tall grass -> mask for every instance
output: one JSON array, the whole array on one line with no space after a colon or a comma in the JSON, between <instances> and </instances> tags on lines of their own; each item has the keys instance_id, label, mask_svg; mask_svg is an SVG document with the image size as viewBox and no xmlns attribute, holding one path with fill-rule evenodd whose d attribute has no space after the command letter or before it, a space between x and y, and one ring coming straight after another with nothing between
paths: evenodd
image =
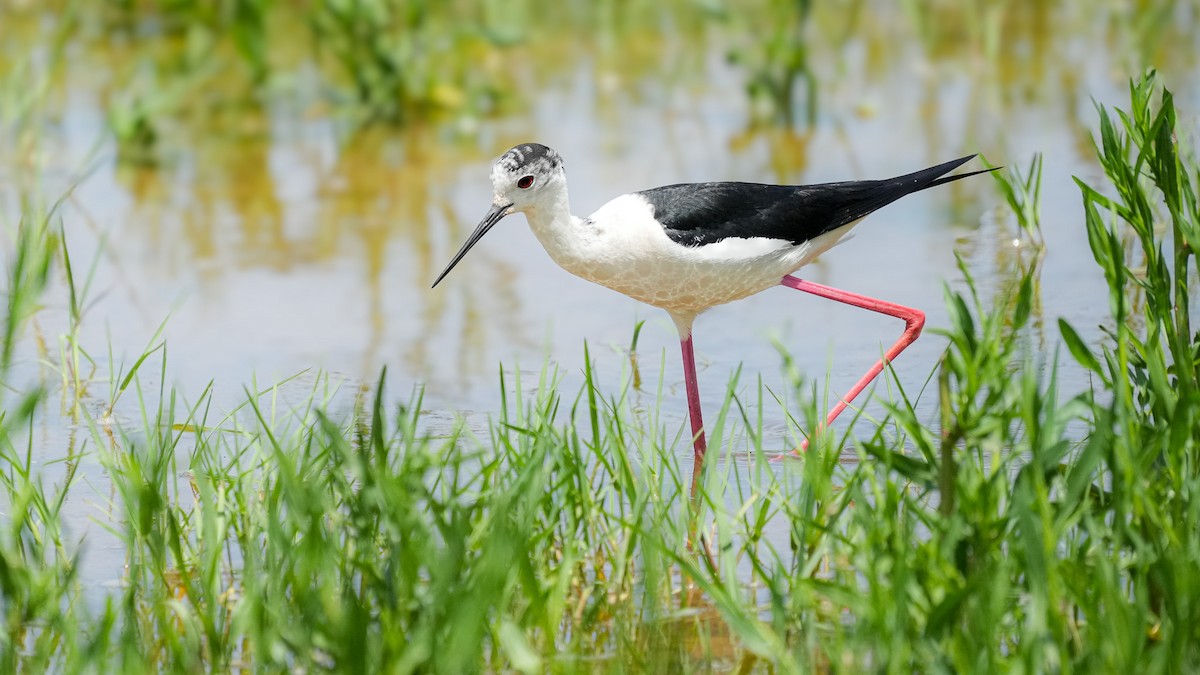
<instances>
[{"instance_id":1,"label":"tall grass","mask_svg":"<svg viewBox=\"0 0 1200 675\"><path fill-rule=\"evenodd\" d=\"M35 385L24 391L15 367L17 339L39 306L41 295L46 288L57 247L53 212L29 201L12 235L4 272L3 340L0 344L0 508L4 516L0 524L0 616L4 626L0 639L0 668L13 673L19 666L42 671L64 650L78 650L86 639L79 635L69 610L78 594L75 553L64 536L59 522L65 497L74 476L73 470L57 489L47 489L39 474L32 447L19 442L36 423L44 391Z\"/></svg>"},{"instance_id":2,"label":"tall grass","mask_svg":"<svg viewBox=\"0 0 1200 675\"><path fill-rule=\"evenodd\" d=\"M549 368L531 391L515 375L501 372L502 403L482 436L434 427L423 415L420 392L397 406L384 376L350 415L327 414L322 383L302 406L273 410L268 392L247 391L244 408L217 419L210 390L191 401L161 386L144 391L142 376L122 377L124 395L139 397L142 419L126 425L90 425L86 451L102 461L112 485L100 505L125 548L121 584L88 602L77 573L93 552L62 536L62 504L77 478L46 486L31 458L28 429L42 412L42 393L5 390L0 421L0 616L0 662L8 672L177 670L633 672L983 671L1181 672L1200 666L1200 521L1197 440L1198 342L1189 318L1198 230L1197 165L1181 149L1171 96L1150 76L1132 85L1129 111L1101 109L1097 153L1109 182L1098 187L1081 182L1088 242L1109 283L1112 315L1102 340L1090 344L1062 321L1063 353L1034 354L1023 337L1034 304L1036 265L992 307L981 300L965 267L965 289L948 292L947 350L934 376L938 423L917 417L909 393L900 388L884 422L857 441L824 433L800 462L767 463L759 394L744 400L735 379L712 431L712 463L693 502L675 449L688 445L625 395L598 391L588 371L582 391L567 397ZM67 263L50 218L33 209L18 229L6 266L5 345L14 345L57 259ZM1057 373L1068 357L1093 377L1088 391L1064 393ZM166 366L167 352L148 349L132 370ZM7 383L14 359L7 346L0 367Z\"/></svg>"}]
</instances>

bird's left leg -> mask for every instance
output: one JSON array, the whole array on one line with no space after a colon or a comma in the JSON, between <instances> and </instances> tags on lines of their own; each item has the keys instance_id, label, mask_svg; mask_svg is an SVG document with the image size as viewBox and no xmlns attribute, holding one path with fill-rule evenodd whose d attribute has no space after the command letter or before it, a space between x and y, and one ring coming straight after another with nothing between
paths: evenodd
<instances>
[{"instance_id":1,"label":"bird's left leg","mask_svg":"<svg viewBox=\"0 0 1200 675\"><path fill-rule=\"evenodd\" d=\"M847 304L896 317L904 320L906 325L903 334L848 392L840 399L827 416L824 426L813 432L818 433L829 426L857 395L863 391L883 370L885 366L893 360L908 346L918 338L925 323L925 314L920 310L799 279L790 275L785 275L780 282L783 286ZM808 448L807 438L801 445L800 449Z\"/></svg>"}]
</instances>

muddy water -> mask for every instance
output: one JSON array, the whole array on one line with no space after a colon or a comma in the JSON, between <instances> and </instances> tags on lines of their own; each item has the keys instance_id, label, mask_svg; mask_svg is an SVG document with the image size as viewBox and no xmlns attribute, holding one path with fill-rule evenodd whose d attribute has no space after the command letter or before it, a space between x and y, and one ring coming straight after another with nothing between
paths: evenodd
<instances>
[{"instance_id":1,"label":"muddy water","mask_svg":"<svg viewBox=\"0 0 1200 675\"><path fill-rule=\"evenodd\" d=\"M953 21L916 22L883 7L860 18L855 33L820 36L811 56L819 96L813 120L796 111L790 128L762 121L762 105L745 94L751 70L726 58L747 42L712 29L553 37L514 48L528 65L508 109L495 116L348 132L343 120L301 81L284 100L251 111L182 115L168 122L153 166L122 163L106 127L105 106L121 64L134 57L127 46L80 48L53 77L53 93L34 134L11 117L0 155L4 217L14 223L18 194L34 186L52 198L77 183L62 215L75 270L95 267L78 338L96 360L97 381L85 399L84 414L99 415L109 398L105 373L130 366L165 321L166 384L192 399L213 382L216 404L230 410L251 390L303 373L283 389L301 400L319 372L343 388L334 405L343 405L386 366L395 399L423 386L430 417L445 424L460 414L480 426L499 408L498 364L527 371L530 383L547 360L559 368L568 397L578 391L587 340L602 388L615 393L629 372L628 346L637 322L646 321L637 350L650 405L663 372L663 421L682 431L687 421L676 333L666 314L570 276L553 265L519 216L505 219L435 291L428 286L490 205L489 164L517 141L536 140L555 147L566 160L573 210L584 216L617 194L668 183L718 179L791 183L886 177L979 151L995 162L1026 167L1035 151L1045 153L1042 218L1047 246L1033 351L1052 348L1060 315L1093 337L1107 312L1106 295L1086 244L1074 175L1098 182L1087 133L1096 119L1091 100L1123 106L1128 78L1152 62L1162 70L1182 110L1200 110L1195 15L1185 10L1160 43L1111 28L1112 15L1019 13L994 37L955 30ZM979 177L910 197L864 220L849 239L798 274L806 279L925 309L930 327L944 326L943 286L964 287L955 255L961 255L988 299L1011 278L1026 252L991 178ZM702 397L714 409L739 365L744 376L739 391L754 405L756 380L794 404L775 343L783 344L830 399L850 385L900 332L896 321L779 288L709 312L695 325ZM37 339L49 345L43 360L57 364L57 336L68 330L65 283L59 275L25 345L19 373L55 388L59 377L39 363ZM945 340L928 334L896 361L897 378L915 396L934 368ZM100 465L86 456L80 465L96 492L72 497L71 527L85 531L106 496ZM38 431L45 463L77 444L82 422L67 414ZM786 449L797 431L769 395L764 403L768 447ZM117 420L140 416L136 395L127 395L114 408ZM117 552L116 544L98 532L89 546ZM1067 369L1063 391L1081 388L1080 374ZM8 47L5 73L12 78L18 47ZM149 388L158 387L158 365L143 378ZM114 570L96 570L95 581L113 582ZM932 422L932 395L918 404Z\"/></svg>"}]
</instances>

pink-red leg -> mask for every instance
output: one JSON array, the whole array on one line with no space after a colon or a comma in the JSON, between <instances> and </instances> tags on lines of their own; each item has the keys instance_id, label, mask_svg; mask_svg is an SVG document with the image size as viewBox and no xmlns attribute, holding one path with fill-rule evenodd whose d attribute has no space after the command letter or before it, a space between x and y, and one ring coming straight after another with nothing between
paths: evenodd
<instances>
[{"instance_id":1,"label":"pink-red leg","mask_svg":"<svg viewBox=\"0 0 1200 675\"><path fill-rule=\"evenodd\" d=\"M703 427L701 408L695 365L693 343L690 331L686 338L681 338L681 344L686 391L688 402L690 423L693 435L694 451L694 462L693 483L700 472L706 450L706 442Z\"/></svg>"},{"instance_id":2,"label":"pink-red leg","mask_svg":"<svg viewBox=\"0 0 1200 675\"><path fill-rule=\"evenodd\" d=\"M908 346L918 338L925 323L925 314L920 310L799 279L787 274L781 281L781 285L825 298L903 319L906 325L903 334L848 392L839 401L832 409L828 415L823 426L814 431L814 435L830 425L855 397L865 389L883 370L886 365L892 361ZM807 438L801 445L800 449L808 448Z\"/></svg>"},{"instance_id":3,"label":"pink-red leg","mask_svg":"<svg viewBox=\"0 0 1200 675\"><path fill-rule=\"evenodd\" d=\"M705 542L697 537L700 492L699 488L706 450L706 442L703 426L697 376L695 366L693 343L689 324L686 331L681 327L681 335L686 334L681 340L681 346L690 423L693 435L694 453L694 461L690 493L693 517L690 519L687 544L688 551L692 551L694 542L700 541L702 551L712 563L712 555Z\"/></svg>"}]
</instances>

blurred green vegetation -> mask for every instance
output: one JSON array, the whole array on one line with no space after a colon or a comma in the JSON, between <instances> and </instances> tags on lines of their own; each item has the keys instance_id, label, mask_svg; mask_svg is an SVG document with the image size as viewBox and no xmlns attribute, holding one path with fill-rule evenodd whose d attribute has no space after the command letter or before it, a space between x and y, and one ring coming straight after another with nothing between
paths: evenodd
<instances>
[{"instance_id":1,"label":"blurred green vegetation","mask_svg":"<svg viewBox=\"0 0 1200 675\"><path fill-rule=\"evenodd\" d=\"M1173 63L1193 63L1197 14L1195 0L1156 0L1083 2L1026 0L906 0L899 3L865 0L765 0L567 1L547 5L523 0L57 0L36 2L0 2L0 80L22 68L34 68L51 88L62 87L62 70L90 63L98 76L72 82L97 88L124 160L155 162L157 145L189 118L207 129L245 125L238 113L291 108L298 115L331 115L350 131L374 124L448 123L465 134L477 129L481 119L528 106L538 87L594 63L624 88L641 87L640 76L654 76L658 88L704 78L707 54L720 53L742 71L752 118L764 123L806 128L817 123L825 90L851 67L867 66L885 77L902 64L920 67L913 57L970 70L995 87L1020 86L1002 96L1024 96L1031 81L1057 90L1078 75L1084 54L1072 53L1069 37L1087 36L1088 44L1107 44L1136 71L1151 63L1169 71ZM866 48L865 65L849 55ZM922 54L901 52L915 42Z\"/></svg>"}]
</instances>

